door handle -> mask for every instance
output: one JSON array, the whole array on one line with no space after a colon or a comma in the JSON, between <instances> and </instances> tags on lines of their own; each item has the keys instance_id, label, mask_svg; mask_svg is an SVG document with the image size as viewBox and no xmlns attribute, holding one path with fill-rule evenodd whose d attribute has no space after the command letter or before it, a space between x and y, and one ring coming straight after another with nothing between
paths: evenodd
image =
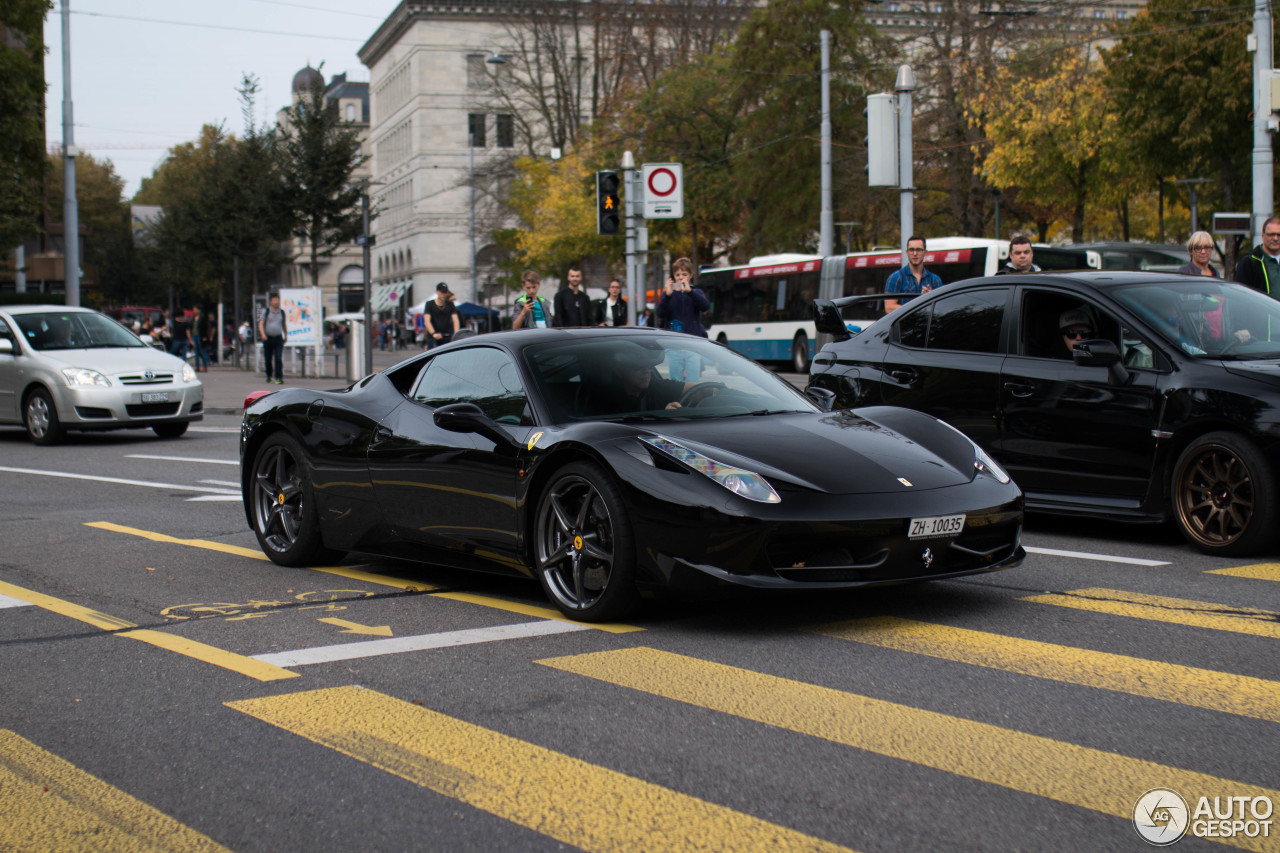
<instances>
[{"instance_id":1,"label":"door handle","mask_svg":"<svg viewBox=\"0 0 1280 853\"><path fill-rule=\"evenodd\" d=\"M1005 382L1003 387L1015 397L1023 398L1031 396L1034 392L1035 386L1029 383L1015 382Z\"/></svg>"},{"instance_id":2,"label":"door handle","mask_svg":"<svg viewBox=\"0 0 1280 853\"><path fill-rule=\"evenodd\" d=\"M380 425L375 427L370 444L375 445L380 443L393 437L394 433L390 430Z\"/></svg>"}]
</instances>

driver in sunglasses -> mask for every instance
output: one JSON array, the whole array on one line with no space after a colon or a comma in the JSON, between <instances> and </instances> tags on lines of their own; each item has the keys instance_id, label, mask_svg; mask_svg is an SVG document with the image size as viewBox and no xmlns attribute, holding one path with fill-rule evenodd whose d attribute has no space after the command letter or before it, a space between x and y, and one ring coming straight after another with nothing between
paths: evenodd
<instances>
[{"instance_id":1,"label":"driver in sunglasses","mask_svg":"<svg viewBox=\"0 0 1280 853\"><path fill-rule=\"evenodd\" d=\"M1064 346L1064 351L1059 355L1064 358L1072 358L1072 350L1077 342L1095 337L1093 324L1088 312L1081 308L1075 308L1062 313L1059 320L1059 326Z\"/></svg>"}]
</instances>

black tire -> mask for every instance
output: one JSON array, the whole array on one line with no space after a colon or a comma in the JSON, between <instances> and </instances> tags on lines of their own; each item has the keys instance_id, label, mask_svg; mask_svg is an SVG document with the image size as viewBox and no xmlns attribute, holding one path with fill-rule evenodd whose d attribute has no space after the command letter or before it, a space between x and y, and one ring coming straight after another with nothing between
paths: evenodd
<instances>
[{"instance_id":1,"label":"black tire","mask_svg":"<svg viewBox=\"0 0 1280 853\"><path fill-rule=\"evenodd\" d=\"M791 366L794 372L804 374L809 371L810 361L808 339L804 332L800 332L794 337L791 354Z\"/></svg>"},{"instance_id":2,"label":"black tire","mask_svg":"<svg viewBox=\"0 0 1280 853\"><path fill-rule=\"evenodd\" d=\"M1176 522L1187 541L1202 552L1217 556L1233 557L1254 554L1264 550L1275 538L1276 489L1274 474L1263 456L1248 438L1229 432L1212 432L1193 441L1178 458L1171 482L1171 496Z\"/></svg>"},{"instance_id":3,"label":"black tire","mask_svg":"<svg viewBox=\"0 0 1280 853\"><path fill-rule=\"evenodd\" d=\"M722 332L717 335L717 343L723 346L728 346L728 342L726 334Z\"/></svg>"},{"instance_id":4,"label":"black tire","mask_svg":"<svg viewBox=\"0 0 1280 853\"><path fill-rule=\"evenodd\" d=\"M275 563L287 566L307 566L339 560L342 553L325 548L321 537L313 492L301 449L293 438L283 433L278 433L266 439L254 456L246 488L252 526L263 552Z\"/></svg>"},{"instance_id":5,"label":"black tire","mask_svg":"<svg viewBox=\"0 0 1280 853\"><path fill-rule=\"evenodd\" d=\"M65 438L65 431L58 417L56 408L48 391L43 388L36 388L27 397L23 405L24 423L29 437L34 444L45 446L57 444Z\"/></svg>"},{"instance_id":6,"label":"black tire","mask_svg":"<svg viewBox=\"0 0 1280 853\"><path fill-rule=\"evenodd\" d=\"M634 607L638 597L634 578L636 561L634 539L627 513L619 491L610 478L592 463L574 462L555 473L540 496L534 531L534 557L537 576L547 596L565 616L581 621L596 622L618 618Z\"/></svg>"},{"instance_id":7,"label":"black tire","mask_svg":"<svg viewBox=\"0 0 1280 853\"><path fill-rule=\"evenodd\" d=\"M168 439L181 437L187 431L189 424L186 422L179 423L159 424L152 427L153 430L158 437Z\"/></svg>"}]
</instances>

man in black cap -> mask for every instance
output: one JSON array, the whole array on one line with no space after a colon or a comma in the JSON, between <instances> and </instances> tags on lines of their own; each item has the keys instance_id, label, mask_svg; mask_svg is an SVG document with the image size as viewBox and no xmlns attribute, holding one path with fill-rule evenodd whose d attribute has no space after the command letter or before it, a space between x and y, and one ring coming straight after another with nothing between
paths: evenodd
<instances>
[{"instance_id":1,"label":"man in black cap","mask_svg":"<svg viewBox=\"0 0 1280 853\"><path fill-rule=\"evenodd\" d=\"M453 295L446 283L442 282L437 285L435 299L426 303L424 307L424 320L425 332L424 349L428 349L448 343L460 327L460 315L452 300Z\"/></svg>"}]
</instances>

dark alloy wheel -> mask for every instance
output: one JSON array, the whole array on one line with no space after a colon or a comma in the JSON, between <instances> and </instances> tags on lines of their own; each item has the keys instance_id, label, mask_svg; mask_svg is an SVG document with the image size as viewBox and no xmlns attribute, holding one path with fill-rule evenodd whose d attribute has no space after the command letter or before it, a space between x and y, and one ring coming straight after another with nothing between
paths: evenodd
<instances>
[{"instance_id":1,"label":"dark alloy wheel","mask_svg":"<svg viewBox=\"0 0 1280 853\"><path fill-rule=\"evenodd\" d=\"M791 356L791 366L794 372L799 373L807 373L810 365L809 347L807 337L802 331L795 336L793 342Z\"/></svg>"},{"instance_id":2,"label":"dark alloy wheel","mask_svg":"<svg viewBox=\"0 0 1280 853\"><path fill-rule=\"evenodd\" d=\"M1176 520L1185 538L1201 551L1218 556L1241 556L1259 552L1274 539L1275 486L1272 472L1260 452L1246 438L1227 432L1214 432L1201 437L1189 445L1176 464L1172 482L1172 495Z\"/></svg>"},{"instance_id":3,"label":"dark alloy wheel","mask_svg":"<svg viewBox=\"0 0 1280 853\"><path fill-rule=\"evenodd\" d=\"M546 594L565 616L584 621L601 621L616 618L634 606L637 596L634 583L635 549L629 522L618 489L595 465L580 462L570 464L554 475L541 497L537 511L534 548L537 573Z\"/></svg>"},{"instance_id":4,"label":"dark alloy wheel","mask_svg":"<svg viewBox=\"0 0 1280 853\"><path fill-rule=\"evenodd\" d=\"M24 420L28 435L32 442L38 445L52 445L60 442L65 436L65 431L58 417L56 408L48 392L42 388L37 388L28 395L24 407Z\"/></svg>"},{"instance_id":5,"label":"dark alloy wheel","mask_svg":"<svg viewBox=\"0 0 1280 853\"><path fill-rule=\"evenodd\" d=\"M312 490L303 461L302 453L295 440L286 434L281 433L267 438L254 457L251 475L246 485L254 531L264 552L273 562L288 566L305 566L336 559L340 554L325 548L322 543Z\"/></svg>"}]
</instances>

